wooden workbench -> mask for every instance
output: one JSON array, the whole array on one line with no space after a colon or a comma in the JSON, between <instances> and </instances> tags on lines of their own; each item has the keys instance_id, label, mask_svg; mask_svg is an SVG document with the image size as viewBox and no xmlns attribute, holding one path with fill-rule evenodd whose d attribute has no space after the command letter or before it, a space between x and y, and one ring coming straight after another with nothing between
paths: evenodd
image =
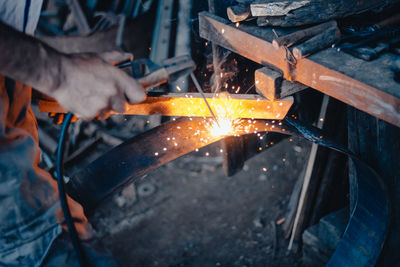
<instances>
[{"instance_id":1,"label":"wooden workbench","mask_svg":"<svg viewBox=\"0 0 400 267\"><path fill-rule=\"evenodd\" d=\"M400 84L395 82L393 78L393 72L389 69L394 56L390 54L385 54L373 61L369 62L356 58L348 54L329 48L299 60L295 66L289 64L286 58L286 50L282 47L278 49L273 47L272 42L274 35L271 28L263 28L255 26L242 24L238 26L222 18L207 12L201 12L199 16L200 36L216 44L241 55L251 60L264 65L272 65L282 70L286 79L297 81L313 88L356 108L395 125L400 127ZM289 32L278 30L278 34L282 35Z\"/></svg>"}]
</instances>

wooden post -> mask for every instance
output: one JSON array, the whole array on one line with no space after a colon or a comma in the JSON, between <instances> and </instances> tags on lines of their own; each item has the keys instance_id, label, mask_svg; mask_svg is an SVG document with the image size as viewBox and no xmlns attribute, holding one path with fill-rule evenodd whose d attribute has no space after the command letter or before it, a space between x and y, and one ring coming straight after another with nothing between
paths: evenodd
<instances>
[{"instance_id":1,"label":"wooden post","mask_svg":"<svg viewBox=\"0 0 400 267\"><path fill-rule=\"evenodd\" d=\"M258 92L270 100L276 100L284 98L302 90L303 90L309 87L297 82L292 82L288 81L283 78L283 74L278 71L272 69L268 67L264 67L255 71L255 85Z\"/></svg>"}]
</instances>

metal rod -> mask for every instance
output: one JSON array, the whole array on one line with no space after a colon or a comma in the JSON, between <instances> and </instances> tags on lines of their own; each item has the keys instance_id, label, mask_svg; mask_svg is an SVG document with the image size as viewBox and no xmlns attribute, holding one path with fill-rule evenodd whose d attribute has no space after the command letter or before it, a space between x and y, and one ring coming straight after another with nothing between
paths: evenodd
<instances>
[{"instance_id":1,"label":"metal rod","mask_svg":"<svg viewBox=\"0 0 400 267\"><path fill-rule=\"evenodd\" d=\"M165 116L205 117L213 117L200 93L180 93L158 94L148 93L145 100L136 104L126 104L126 110L122 113L117 113L111 110L111 114L138 115L150 115L159 114ZM284 118L293 104L293 97L289 97L276 101L271 101L255 94L234 94L230 95L230 99L213 98L214 94L209 93L204 94L209 103L211 100L214 107L232 107L229 115L233 118L271 119L279 120ZM39 102L39 112L56 113L68 113L58 102L41 100Z\"/></svg>"},{"instance_id":2,"label":"metal rod","mask_svg":"<svg viewBox=\"0 0 400 267\"><path fill-rule=\"evenodd\" d=\"M208 102L201 87L196 78L193 72L190 75L194 83L196 88L199 92L203 98L211 114L215 120L218 126L219 128L220 126L219 122L218 120L211 108L211 107Z\"/></svg>"},{"instance_id":3,"label":"metal rod","mask_svg":"<svg viewBox=\"0 0 400 267\"><path fill-rule=\"evenodd\" d=\"M288 250L291 250L293 245L294 239L298 231L299 222L301 214L303 213L304 203L308 190L310 182L317 153L318 148L318 144L313 143L307 165L306 170L304 177L303 184L296 212L295 218L291 235L288 247ZM325 95L324 96L321 106L320 113L318 118L322 118L322 120L320 119L317 126L318 128L322 129L329 101L329 96Z\"/></svg>"},{"instance_id":4,"label":"metal rod","mask_svg":"<svg viewBox=\"0 0 400 267\"><path fill-rule=\"evenodd\" d=\"M127 141L101 156L93 162L73 175L66 185L68 194L77 201L84 207L85 212L89 212L99 204L99 202L126 184L133 181L155 169L185 154L220 140L226 137L225 135L214 135L210 134L211 127L208 120L201 118L181 118L174 121L170 121L152 129ZM244 130L237 130L236 134L246 134L249 132L263 132L268 131L279 132L285 134L293 134L289 125L282 121L282 124L276 123L272 123L272 120L257 120L249 124L247 120L243 120L238 128Z\"/></svg>"}]
</instances>

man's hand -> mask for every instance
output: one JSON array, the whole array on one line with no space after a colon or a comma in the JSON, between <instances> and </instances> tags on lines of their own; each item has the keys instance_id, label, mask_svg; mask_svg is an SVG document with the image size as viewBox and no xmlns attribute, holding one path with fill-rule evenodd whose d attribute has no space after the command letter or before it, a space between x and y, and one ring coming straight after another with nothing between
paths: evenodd
<instances>
[{"instance_id":1,"label":"man's hand","mask_svg":"<svg viewBox=\"0 0 400 267\"><path fill-rule=\"evenodd\" d=\"M77 54L67 55L52 48L36 39L19 32L12 28L0 22L0 73L14 79L31 86L43 93L55 98L63 107L84 119L89 119L113 109L119 112L124 112L126 102L135 103L143 100L145 95L141 87L136 80L130 77L125 73L109 64L93 54Z\"/></svg>"},{"instance_id":2,"label":"man's hand","mask_svg":"<svg viewBox=\"0 0 400 267\"><path fill-rule=\"evenodd\" d=\"M60 63L60 73L57 87L52 90L50 96L54 97L65 109L84 119L90 119L108 112L111 109L121 113L125 111L125 105L127 101L132 104L143 101L145 94L140 84L124 72L112 66L93 54L75 54L73 55L63 56Z\"/></svg>"}]
</instances>

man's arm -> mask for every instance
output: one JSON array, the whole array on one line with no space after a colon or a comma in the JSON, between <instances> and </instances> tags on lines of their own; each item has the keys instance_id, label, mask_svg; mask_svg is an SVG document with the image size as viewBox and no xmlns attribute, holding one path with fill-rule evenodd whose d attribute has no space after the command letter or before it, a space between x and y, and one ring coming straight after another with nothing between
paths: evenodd
<instances>
[{"instance_id":1,"label":"man's arm","mask_svg":"<svg viewBox=\"0 0 400 267\"><path fill-rule=\"evenodd\" d=\"M44 93L49 93L55 90L59 83L60 77L61 55L54 50L34 38L17 31L10 27L0 22L0 73L9 77L37 88Z\"/></svg>"},{"instance_id":2,"label":"man's arm","mask_svg":"<svg viewBox=\"0 0 400 267\"><path fill-rule=\"evenodd\" d=\"M0 22L0 73L14 79L29 85L41 92L53 97L65 108L82 118L89 119L111 108L120 112L124 110L126 100L132 103L140 102L145 96L141 86L124 72L112 66L93 54L76 54L68 55L59 52L38 40L19 32L12 28Z\"/></svg>"}]
</instances>

